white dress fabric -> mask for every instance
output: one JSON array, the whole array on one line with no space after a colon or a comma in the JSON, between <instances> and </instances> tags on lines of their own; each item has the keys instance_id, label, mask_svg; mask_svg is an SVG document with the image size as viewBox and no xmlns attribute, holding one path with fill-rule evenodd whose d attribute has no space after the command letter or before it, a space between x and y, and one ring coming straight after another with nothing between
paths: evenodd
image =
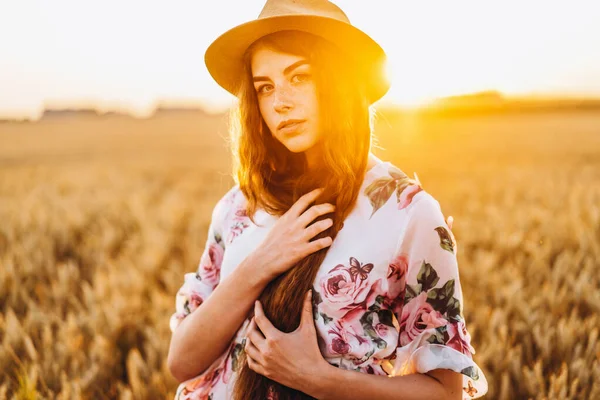
<instances>
[{"instance_id":1,"label":"white dress fabric","mask_svg":"<svg viewBox=\"0 0 600 400\"><path fill-rule=\"evenodd\" d=\"M488 390L487 378L472 358L475 353L463 314L463 299L457 260L457 243L445 220L438 201L422 188L418 180L409 178L404 172L389 162L380 161L367 171L355 206L329 249L313 283L313 312L320 350L324 358L335 367L371 374L393 376L422 373L438 368L450 369L463 375L463 399L474 399L483 396ZM183 284L177 293L175 311L169 322L173 332L180 322L202 304L224 278L235 271L236 266L261 243L278 218L258 209L254 225L246 214L246 199L236 184L222 198L214 208L205 248L196 271L185 274ZM249 319L245 320L226 351L202 374L180 384L175 395L176 400L191 399L230 400Z\"/></svg>"}]
</instances>

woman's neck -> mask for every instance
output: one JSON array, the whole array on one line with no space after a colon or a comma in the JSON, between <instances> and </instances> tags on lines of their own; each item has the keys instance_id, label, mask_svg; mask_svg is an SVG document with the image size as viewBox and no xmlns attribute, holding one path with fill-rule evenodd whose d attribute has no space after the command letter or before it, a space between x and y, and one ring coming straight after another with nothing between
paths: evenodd
<instances>
[{"instance_id":1,"label":"woman's neck","mask_svg":"<svg viewBox=\"0 0 600 400\"><path fill-rule=\"evenodd\" d=\"M366 170L367 172L381 161L375 156L371 153L369 153L367 165Z\"/></svg>"},{"instance_id":2,"label":"woman's neck","mask_svg":"<svg viewBox=\"0 0 600 400\"><path fill-rule=\"evenodd\" d=\"M315 151L311 151L309 150L305 152L305 154L308 168L310 169L315 168L315 166L319 165L319 159L320 155ZM369 152L366 169L365 171L369 171L369 170L380 162L382 162L376 156Z\"/></svg>"}]
</instances>

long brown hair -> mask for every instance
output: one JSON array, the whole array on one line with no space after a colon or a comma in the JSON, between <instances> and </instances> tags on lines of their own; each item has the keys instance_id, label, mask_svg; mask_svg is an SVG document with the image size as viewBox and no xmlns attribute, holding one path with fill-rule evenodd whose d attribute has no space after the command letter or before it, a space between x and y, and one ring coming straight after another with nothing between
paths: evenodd
<instances>
[{"instance_id":1,"label":"long brown hair","mask_svg":"<svg viewBox=\"0 0 600 400\"><path fill-rule=\"evenodd\" d=\"M238 106L232 110L230 128L234 165L234 177L247 200L247 212L254 223L253 215L259 207L273 215L281 216L304 194L318 187L325 187L324 192L315 203L329 202L336 205L336 212L319 217L315 221L331 217L334 222L331 227L317 235L313 240L327 236L336 237L345 219L355 204L364 176L371 147L373 111L368 102L364 85L357 75L350 57L333 44L315 35L298 31L281 31L263 37L248 48L245 58L245 71L238 95ZM308 170L304 153L292 153L271 134L261 115L251 73L250 63L253 51L260 44L274 50L307 58L312 66L319 102L321 166ZM284 332L294 331L299 325L304 296L312 286L318 270L328 251L328 247L309 255L268 284L259 297L266 315L276 328ZM271 386L280 400L312 398L306 394L275 382L251 370L248 365L243 351L232 398L236 400L264 400Z\"/></svg>"}]
</instances>

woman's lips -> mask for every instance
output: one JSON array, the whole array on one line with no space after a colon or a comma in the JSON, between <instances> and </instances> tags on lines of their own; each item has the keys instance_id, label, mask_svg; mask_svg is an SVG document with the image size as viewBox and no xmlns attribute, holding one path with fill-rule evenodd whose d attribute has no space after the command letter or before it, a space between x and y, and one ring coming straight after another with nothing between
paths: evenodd
<instances>
[{"instance_id":1,"label":"woman's lips","mask_svg":"<svg viewBox=\"0 0 600 400\"><path fill-rule=\"evenodd\" d=\"M297 131L305 122L306 121L301 121L299 122L295 122L287 125L280 129L279 128L279 132L284 133L293 133Z\"/></svg>"}]
</instances>

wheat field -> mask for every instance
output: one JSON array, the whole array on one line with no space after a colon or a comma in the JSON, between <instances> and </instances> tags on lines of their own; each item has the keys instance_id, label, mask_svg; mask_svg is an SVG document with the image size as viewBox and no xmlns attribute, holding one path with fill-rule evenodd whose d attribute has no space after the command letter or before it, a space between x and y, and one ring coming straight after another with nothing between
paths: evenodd
<instances>
[{"instance_id":1,"label":"wheat field","mask_svg":"<svg viewBox=\"0 0 600 400\"><path fill-rule=\"evenodd\" d=\"M184 273L194 270L202 252L213 205L232 185L225 116L170 110L145 121L117 115L98 117L69 113L53 115L39 123L0 123L0 399L172 399L177 383L167 370L166 359L170 336L168 322ZM381 110L377 117L375 155L402 168L411 177L415 171L424 188L440 202L445 216L453 215L466 319L476 353L475 360L484 371L490 386L487 399L600 399L600 111L539 112L455 117L438 117Z\"/></svg>"}]
</instances>

